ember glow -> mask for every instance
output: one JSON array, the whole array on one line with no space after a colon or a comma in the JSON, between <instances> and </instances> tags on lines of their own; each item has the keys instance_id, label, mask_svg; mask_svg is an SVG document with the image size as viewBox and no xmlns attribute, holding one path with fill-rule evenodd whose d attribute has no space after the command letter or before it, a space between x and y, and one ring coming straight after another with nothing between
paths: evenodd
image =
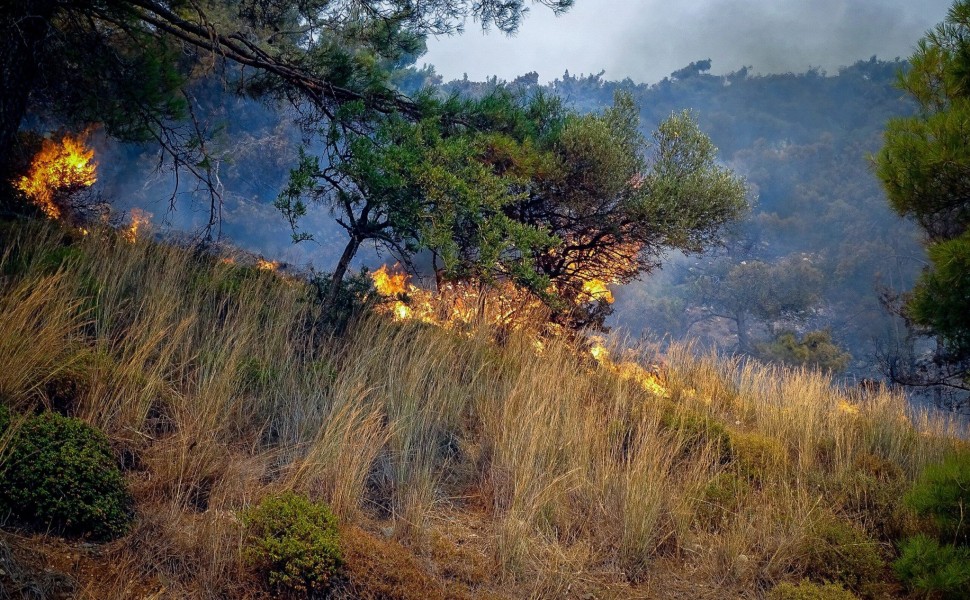
<instances>
[{"instance_id":1,"label":"ember glow","mask_svg":"<svg viewBox=\"0 0 970 600\"><path fill-rule=\"evenodd\" d=\"M131 210L130 217L130 225L120 233L124 240L130 243L134 243L138 239L140 231L143 235L145 229L149 226L151 222L152 214L137 208Z\"/></svg>"},{"instance_id":2,"label":"ember glow","mask_svg":"<svg viewBox=\"0 0 970 600\"><path fill-rule=\"evenodd\" d=\"M664 377L660 374L651 371L635 361L625 360L618 362L613 361L608 350L601 339L593 338L591 341L589 351L592 357L604 368L615 373L623 379L634 381L644 390L656 396L666 398L670 398L670 391L664 384Z\"/></svg>"},{"instance_id":3,"label":"ember glow","mask_svg":"<svg viewBox=\"0 0 970 600\"><path fill-rule=\"evenodd\" d=\"M51 219L60 219L63 213L57 203L58 197L92 185L97 181L96 172L97 164L93 162L94 150L87 147L83 138L66 135L58 142L45 139L41 149L33 160L28 174L16 182L16 187L21 191Z\"/></svg>"},{"instance_id":4,"label":"ember glow","mask_svg":"<svg viewBox=\"0 0 970 600\"><path fill-rule=\"evenodd\" d=\"M268 271L277 272L280 266L280 263L276 261L271 261L260 258L258 258L256 262L257 269L263 271Z\"/></svg>"},{"instance_id":5,"label":"ember glow","mask_svg":"<svg viewBox=\"0 0 970 600\"><path fill-rule=\"evenodd\" d=\"M509 284L488 288L469 282L447 282L437 292L414 285L407 274L396 266L389 268L385 265L371 274L377 295L386 300L382 310L398 321L415 320L448 328L464 327L477 322L482 322L505 327L513 326L517 323L541 322L524 317L542 309L541 302L526 291Z\"/></svg>"}]
</instances>

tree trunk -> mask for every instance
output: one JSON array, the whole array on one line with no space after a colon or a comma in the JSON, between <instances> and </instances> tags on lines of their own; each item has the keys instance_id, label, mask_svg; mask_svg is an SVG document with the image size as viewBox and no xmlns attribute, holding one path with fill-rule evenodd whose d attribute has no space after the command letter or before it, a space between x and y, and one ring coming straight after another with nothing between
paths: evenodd
<instances>
[{"instance_id":1,"label":"tree trunk","mask_svg":"<svg viewBox=\"0 0 970 600\"><path fill-rule=\"evenodd\" d=\"M740 312L735 315L735 320L738 332L737 331L739 350L744 353L749 352L750 348L750 341L747 330L747 316L744 312Z\"/></svg>"},{"instance_id":2,"label":"tree trunk","mask_svg":"<svg viewBox=\"0 0 970 600\"><path fill-rule=\"evenodd\" d=\"M16 161L13 151L19 129L27 110L28 102L38 76L38 61L51 30L51 20L57 5L56 0L13 0L0 10L0 99L0 176L7 180Z\"/></svg>"},{"instance_id":3,"label":"tree trunk","mask_svg":"<svg viewBox=\"0 0 970 600\"><path fill-rule=\"evenodd\" d=\"M363 241L355 235L352 235L338 262L332 275L328 291L324 301L325 308L329 310L333 308L340 286L352 260Z\"/></svg>"}]
</instances>

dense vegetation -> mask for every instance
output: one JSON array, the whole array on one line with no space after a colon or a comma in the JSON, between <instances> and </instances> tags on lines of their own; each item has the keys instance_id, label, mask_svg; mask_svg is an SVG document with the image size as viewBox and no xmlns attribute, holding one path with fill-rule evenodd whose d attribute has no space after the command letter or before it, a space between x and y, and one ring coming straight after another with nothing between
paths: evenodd
<instances>
[{"instance_id":1,"label":"dense vegetation","mask_svg":"<svg viewBox=\"0 0 970 600\"><path fill-rule=\"evenodd\" d=\"M966 429L943 413L918 410L902 393L870 380L859 386L833 382L833 372L881 367L893 378L920 364L911 323L941 336L940 364L965 361L965 261L960 134L966 65L966 2L921 46L911 66L871 58L837 73L709 76L711 60L694 62L656 85L568 76L542 87L533 73L509 82L437 82L432 68L410 69L427 36L456 30L466 17L512 33L527 4L523 1L308 0L303 2L120 0L15 0L0 11L0 366L0 597L337 598L813 598L964 597L970 589L970 547L964 515L970 471ZM200 241L150 235L141 216L123 231L102 198L85 196L97 178L84 137L44 133L94 124L115 173L127 172L149 146L106 146L105 139L145 142L195 177L209 201ZM305 222L340 231L331 273L301 273L212 242L224 208L266 210L272 197L298 239L310 240ZM695 340L617 346L580 328L603 329L613 298L606 284L626 284L655 269L675 253L663 277L626 289L615 318L633 327ZM909 298L920 250L912 228L887 211L868 163L886 119L897 115L877 164L894 206L928 233L930 263ZM403 272L349 273L365 243L435 276L440 295L409 286ZM257 176L266 162L274 183L245 203L226 202L226 191ZM890 85L901 68L916 108ZM204 125L220 114L234 124L215 136ZM742 224L746 189L758 203ZM536 0L558 12L571 0ZM328 209L334 220L312 219L315 208ZM244 227L265 228L251 212Z\"/></svg>"},{"instance_id":2,"label":"dense vegetation","mask_svg":"<svg viewBox=\"0 0 970 600\"><path fill-rule=\"evenodd\" d=\"M970 389L970 226L970 206L967 199L967 175L970 170L967 121L970 105L970 3L960 0L954 3L945 20L921 40L912 59L912 68L901 81L903 87L919 106L919 113L909 118L894 118L888 125L885 145L878 155L878 171L893 210L919 224L928 247L929 262L902 310L907 316L942 340L933 362L940 367L934 373L912 378L914 383L940 383L965 390Z\"/></svg>"},{"instance_id":3,"label":"dense vegetation","mask_svg":"<svg viewBox=\"0 0 970 600\"><path fill-rule=\"evenodd\" d=\"M747 67L725 76L709 75L710 61L695 62L655 85L605 80L602 75L576 76L567 74L547 86L540 86L534 73L509 83L453 81L444 88L479 95L498 84L558 94L580 110L601 110L618 89L631 94L640 107L645 128L674 112L692 108L701 128L719 148L721 159L746 179L754 204L749 218L725 236L726 247L701 258L667 261L663 271L619 291L613 324L628 334L673 335L774 360L783 336L827 335L854 357L851 364L817 355L807 362L827 368L849 367L860 377L887 371L890 362L902 368L915 350L903 326L884 309L879 300L909 289L920 269L922 257L916 229L891 214L868 157L880 148L884 126L890 117L912 114L914 107L896 86L898 73L906 69L906 62L872 58L827 74L815 70L798 74L754 75Z\"/></svg>"},{"instance_id":4,"label":"dense vegetation","mask_svg":"<svg viewBox=\"0 0 970 600\"><path fill-rule=\"evenodd\" d=\"M180 597L265 597L269 585L328 586L337 598L555 597L574 592L615 597L752 596L777 588L771 597L880 597L906 589L890 567L901 539L938 532L933 522L922 522L901 499L926 468L963 447L943 420L911 412L904 396L881 389L846 393L822 374L746 365L671 347L653 376L628 361L599 363L567 342L548 340L540 350L527 332L458 330L372 318L357 322L341 338L327 335L314 289L299 281L237 262L98 229L88 233L22 221L4 225L0 270L0 360L0 399L18 415L49 406L105 431L134 500L135 519L129 533L107 546L63 546L51 537L0 534L7 589L70 589L79 597L167 594ZM280 494L292 507L293 521L246 531L260 513L247 509ZM338 521L339 555L333 554L328 516L288 492L328 504ZM320 548L313 556L289 552L301 544Z\"/></svg>"}]
</instances>

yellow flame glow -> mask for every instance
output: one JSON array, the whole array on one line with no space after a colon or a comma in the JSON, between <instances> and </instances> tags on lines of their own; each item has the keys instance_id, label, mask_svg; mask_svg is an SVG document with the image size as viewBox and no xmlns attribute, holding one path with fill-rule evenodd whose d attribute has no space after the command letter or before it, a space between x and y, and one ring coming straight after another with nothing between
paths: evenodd
<instances>
[{"instance_id":1,"label":"yellow flame glow","mask_svg":"<svg viewBox=\"0 0 970 600\"><path fill-rule=\"evenodd\" d=\"M22 192L50 218L57 219L62 217L61 209L56 202L58 194L91 186L97 181L96 172L97 165L93 162L94 150L87 147L83 138L66 135L58 142L44 139L40 152L33 158L28 174L14 184Z\"/></svg>"},{"instance_id":2,"label":"yellow flame glow","mask_svg":"<svg viewBox=\"0 0 970 600\"><path fill-rule=\"evenodd\" d=\"M256 265L258 270L275 272L280 268L280 263L276 261L271 261L260 258L257 258Z\"/></svg>"},{"instance_id":3,"label":"yellow flame glow","mask_svg":"<svg viewBox=\"0 0 970 600\"><path fill-rule=\"evenodd\" d=\"M151 222L152 214L140 209L131 209L130 218L130 224L121 234L124 240L130 243L135 243L139 237L139 233L143 231Z\"/></svg>"}]
</instances>

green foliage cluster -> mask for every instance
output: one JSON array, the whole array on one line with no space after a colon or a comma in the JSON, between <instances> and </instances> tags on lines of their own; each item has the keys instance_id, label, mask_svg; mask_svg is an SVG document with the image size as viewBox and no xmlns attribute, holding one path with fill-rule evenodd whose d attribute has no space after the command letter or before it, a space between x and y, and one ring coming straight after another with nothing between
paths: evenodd
<instances>
[{"instance_id":1,"label":"green foliage cluster","mask_svg":"<svg viewBox=\"0 0 970 600\"><path fill-rule=\"evenodd\" d=\"M945 20L921 39L911 60L911 69L901 77L901 85L919 105L919 113L911 117L893 119L887 124L884 147L877 156L877 173L883 184L893 209L900 215L914 220L926 234L930 263L917 283L907 308L913 320L943 338L947 352L946 361L956 365L970 359L970 229L970 85L970 1L957 0L950 9Z\"/></svg>"},{"instance_id":2,"label":"green foliage cluster","mask_svg":"<svg viewBox=\"0 0 970 600\"><path fill-rule=\"evenodd\" d=\"M675 435L679 442L683 453L687 455L706 449L712 450L721 463L729 462L733 455L731 436L723 423L709 416L694 412L675 409L670 409L661 416L661 426Z\"/></svg>"},{"instance_id":3,"label":"green foliage cluster","mask_svg":"<svg viewBox=\"0 0 970 600\"><path fill-rule=\"evenodd\" d=\"M859 598L841 585L833 583L819 584L806 580L797 584L783 582L774 587L767 596L768 600L855 600Z\"/></svg>"},{"instance_id":4,"label":"green foliage cluster","mask_svg":"<svg viewBox=\"0 0 970 600\"><path fill-rule=\"evenodd\" d=\"M945 543L926 535L921 534L904 540L900 547L900 557L894 564L897 575L912 588L926 594L954 600L968 597L970 593L970 548Z\"/></svg>"},{"instance_id":5,"label":"green foliage cluster","mask_svg":"<svg viewBox=\"0 0 970 600\"><path fill-rule=\"evenodd\" d=\"M788 464L788 457L786 449L778 439L755 432L743 432L733 431L730 436L733 461L732 465L736 472L741 476L755 482L766 480L774 473Z\"/></svg>"},{"instance_id":6,"label":"green foliage cluster","mask_svg":"<svg viewBox=\"0 0 970 600\"><path fill-rule=\"evenodd\" d=\"M731 516L736 513L746 500L746 496L751 490L751 484L748 479L730 471L725 471L715 476L702 490L697 515L700 522L708 527L715 528Z\"/></svg>"},{"instance_id":7,"label":"green foliage cluster","mask_svg":"<svg viewBox=\"0 0 970 600\"><path fill-rule=\"evenodd\" d=\"M851 360L851 355L843 350L832 341L831 332L826 330L806 332L800 339L796 333L788 331L780 333L773 341L755 345L755 351L758 357L767 360L793 366L810 367L837 373L845 370Z\"/></svg>"},{"instance_id":8,"label":"green foliage cluster","mask_svg":"<svg viewBox=\"0 0 970 600\"><path fill-rule=\"evenodd\" d=\"M960 452L948 457L940 463L927 468L906 497L907 504L921 516L930 518L937 536L922 534L907 539L900 545L900 557L893 566L900 578L913 588L927 594L938 594L946 598L964 598L970 595L970 528L965 519L965 513L970 501L970 453Z\"/></svg>"},{"instance_id":9,"label":"green foliage cluster","mask_svg":"<svg viewBox=\"0 0 970 600\"><path fill-rule=\"evenodd\" d=\"M250 563L264 575L271 587L279 592L300 597L311 597L324 593L330 588L342 565L342 559L336 518L325 504L311 501L304 496L288 492L268 497L244 513L243 520L248 532L245 554Z\"/></svg>"},{"instance_id":10,"label":"green foliage cluster","mask_svg":"<svg viewBox=\"0 0 970 600\"><path fill-rule=\"evenodd\" d=\"M0 471L0 510L21 524L41 531L53 529L66 535L91 537L95 539L109 539L126 533L131 519L131 500L105 435L78 419L47 412L25 419L5 450Z\"/></svg>"},{"instance_id":11,"label":"green foliage cluster","mask_svg":"<svg viewBox=\"0 0 970 600\"><path fill-rule=\"evenodd\" d=\"M885 577L886 565L879 547L858 524L831 515L822 515L814 524L804 549L805 559L803 564L807 575L815 581L841 584L856 592L864 593Z\"/></svg>"}]
</instances>

